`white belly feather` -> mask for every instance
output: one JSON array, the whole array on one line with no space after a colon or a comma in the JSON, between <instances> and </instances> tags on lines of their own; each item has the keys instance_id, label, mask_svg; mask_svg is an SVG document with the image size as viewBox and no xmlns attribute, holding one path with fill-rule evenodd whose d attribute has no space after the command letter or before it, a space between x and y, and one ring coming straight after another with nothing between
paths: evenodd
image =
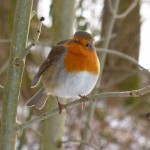
<instances>
[{"instance_id":1,"label":"white belly feather","mask_svg":"<svg viewBox=\"0 0 150 150\"><path fill-rule=\"evenodd\" d=\"M79 98L79 95L83 95L82 96L89 94L93 89L97 81L98 77L96 75L86 72L82 72L77 74L75 73L70 74L66 75L60 76L57 78L57 82L55 79L55 84L60 86L55 86L55 89L54 86L49 90L51 95L58 96L58 97L75 98Z\"/></svg>"}]
</instances>

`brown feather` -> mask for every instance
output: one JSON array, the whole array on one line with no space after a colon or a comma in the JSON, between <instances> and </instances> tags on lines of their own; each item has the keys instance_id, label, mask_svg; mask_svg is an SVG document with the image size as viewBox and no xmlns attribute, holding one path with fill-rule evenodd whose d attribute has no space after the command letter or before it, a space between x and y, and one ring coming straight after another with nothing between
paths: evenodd
<instances>
[{"instance_id":1,"label":"brown feather","mask_svg":"<svg viewBox=\"0 0 150 150\"><path fill-rule=\"evenodd\" d=\"M34 77L32 82L32 86L31 86L32 88L36 86L38 83L40 79L42 74L58 60L66 50L66 47L65 49L64 44L65 44L69 42L71 41L69 40L64 40L66 41L59 42L58 45L53 48L52 49L49 54L47 58L43 63Z\"/></svg>"}]
</instances>

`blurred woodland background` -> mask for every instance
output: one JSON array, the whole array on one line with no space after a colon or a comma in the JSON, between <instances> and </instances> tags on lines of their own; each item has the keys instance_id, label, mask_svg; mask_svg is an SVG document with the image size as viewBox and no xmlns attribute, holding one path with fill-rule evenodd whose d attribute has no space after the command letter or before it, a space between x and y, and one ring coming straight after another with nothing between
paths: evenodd
<instances>
[{"instance_id":1,"label":"blurred woodland background","mask_svg":"<svg viewBox=\"0 0 150 150\"><path fill-rule=\"evenodd\" d=\"M70 38L72 37L75 31L80 30L88 31L94 35L98 52L98 55L101 61L102 69L101 75L96 87L91 95L97 94L103 92L114 92L134 90L146 86L150 84L150 74L140 70L138 66L125 59L115 55L99 52L100 48L110 49L121 52L130 56L137 60L139 59L140 39L140 28L143 20L141 19L140 12L140 5L144 2L150 7L150 0L91 0L44 0L49 2L49 16L43 16L49 23L42 26L42 30L40 35L39 42L31 49L31 53L27 54L25 65L21 87L19 102L17 113L17 119L19 123L23 123L41 114L57 107L56 97L50 97L46 104L46 106L40 111L33 108L28 108L25 104L28 99L40 88L40 84L35 90L30 88L32 79L41 64L46 57L52 47L59 41ZM16 148L18 150L96 150L146 150L150 149L149 111L150 103L150 94L148 94L138 98L107 98L91 102L87 102L84 110L81 110L81 106L79 105L69 108L64 113L55 115L39 123L34 124L28 128L18 132ZM17 0L5 0L0 2L0 85L5 86L10 48L14 17ZM40 16L42 11L40 5L42 5L42 0L34 0L33 6L32 10L39 12L31 20L30 24L29 37L27 45L32 41L37 31ZM0 122L1 120L2 105L3 95L3 91L0 89ZM61 100L65 103L69 102L69 100ZM115 17L116 12L119 16Z\"/></svg>"}]
</instances>

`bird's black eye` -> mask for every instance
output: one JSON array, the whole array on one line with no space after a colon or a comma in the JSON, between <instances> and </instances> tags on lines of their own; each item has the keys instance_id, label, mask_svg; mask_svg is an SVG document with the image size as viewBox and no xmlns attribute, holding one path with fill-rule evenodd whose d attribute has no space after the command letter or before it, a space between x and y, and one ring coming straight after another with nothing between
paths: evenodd
<instances>
[{"instance_id":1,"label":"bird's black eye","mask_svg":"<svg viewBox=\"0 0 150 150\"><path fill-rule=\"evenodd\" d=\"M89 47L90 45L90 43L88 43L87 42L86 47Z\"/></svg>"}]
</instances>

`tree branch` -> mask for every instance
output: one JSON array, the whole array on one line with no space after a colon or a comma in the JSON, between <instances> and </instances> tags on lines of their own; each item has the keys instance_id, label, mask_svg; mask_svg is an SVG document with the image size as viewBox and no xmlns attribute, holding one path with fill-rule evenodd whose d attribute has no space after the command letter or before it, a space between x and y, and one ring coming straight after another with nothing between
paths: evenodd
<instances>
[{"instance_id":1,"label":"tree branch","mask_svg":"<svg viewBox=\"0 0 150 150\"><path fill-rule=\"evenodd\" d=\"M41 17L40 20L37 30L37 31L32 41L25 50L25 52L22 58L23 60L25 56L26 58L26 55L30 53L30 49L37 44L37 43L39 39L40 33L41 33L42 23L45 19L44 17Z\"/></svg>"},{"instance_id":2,"label":"tree branch","mask_svg":"<svg viewBox=\"0 0 150 150\"><path fill-rule=\"evenodd\" d=\"M136 65L143 71L146 73L150 74L150 71L149 73L148 69L146 69L138 63L138 61L132 57L128 55L121 52L119 52L115 50L102 48L97 48L97 51L110 54L117 56L118 56L131 62Z\"/></svg>"},{"instance_id":3,"label":"tree branch","mask_svg":"<svg viewBox=\"0 0 150 150\"><path fill-rule=\"evenodd\" d=\"M140 0L135 0L131 3L133 4L130 4L130 5L124 12L120 14L116 14L115 17L117 19L121 19L126 17L137 5L139 1ZM110 12L113 14L115 14L115 12L112 5L112 0L108 0L108 4Z\"/></svg>"},{"instance_id":4,"label":"tree branch","mask_svg":"<svg viewBox=\"0 0 150 150\"><path fill-rule=\"evenodd\" d=\"M110 92L102 93L94 95L88 97L88 99L86 99L86 101L93 101L93 99L97 99L97 101L99 101L103 98L118 97L140 97L146 94L150 93L150 86L148 86L141 88L142 89L128 91L118 92ZM55 116L54 115L59 113L59 108L56 108L48 112L44 113L41 115L22 124L20 125L18 125L17 130L19 131L28 127L34 123L37 123L43 120L48 118L49 117ZM85 102L85 99L83 97L82 99L76 100L72 102L65 104L65 107L68 108L73 106L78 105L82 102Z\"/></svg>"}]
</instances>

